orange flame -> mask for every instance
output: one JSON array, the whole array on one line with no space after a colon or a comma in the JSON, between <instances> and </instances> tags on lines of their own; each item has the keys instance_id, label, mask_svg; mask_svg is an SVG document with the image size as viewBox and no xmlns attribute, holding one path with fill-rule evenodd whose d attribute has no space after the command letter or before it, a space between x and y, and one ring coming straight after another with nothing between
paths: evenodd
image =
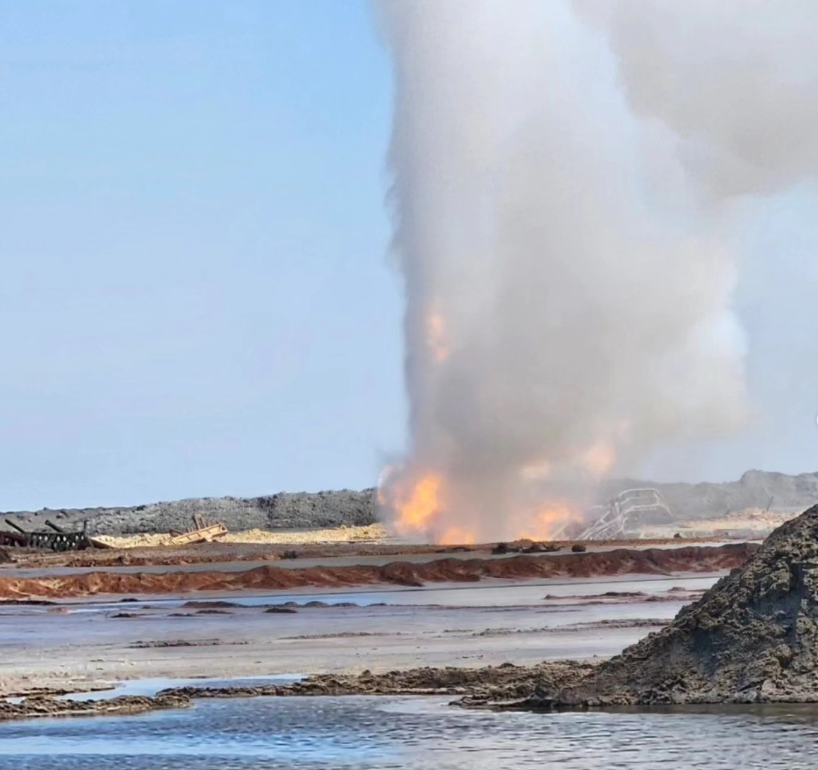
<instances>
[{"instance_id":1,"label":"orange flame","mask_svg":"<svg viewBox=\"0 0 818 770\"><path fill-rule=\"evenodd\" d=\"M578 509L568 501L555 501L536 511L520 529L517 537L521 539L544 540L560 537L567 524L582 522L582 516Z\"/></svg>"},{"instance_id":2,"label":"orange flame","mask_svg":"<svg viewBox=\"0 0 818 770\"><path fill-rule=\"evenodd\" d=\"M416 468L404 466L386 469L379 485L378 497L380 504L392 511L392 525L397 535L420 537L425 541L449 545L471 545L501 536L512 539L547 540L571 538L571 525L583 523L583 512L569 499L551 499L539 504L524 504L513 510L497 513L503 515L494 522L479 518L473 522L461 512L449 508L451 498L446 477L438 471L423 471ZM581 457L584 462L589 458L604 465L614 454L607 454L607 445L600 444ZM542 463L535 469L541 473L547 471L547 466Z\"/></svg>"},{"instance_id":3,"label":"orange flame","mask_svg":"<svg viewBox=\"0 0 818 770\"><path fill-rule=\"evenodd\" d=\"M601 478L607 474L612 468L616 461L616 451L611 441L602 439L592 445L581 458L582 463L586 470L595 478Z\"/></svg>"},{"instance_id":4,"label":"orange flame","mask_svg":"<svg viewBox=\"0 0 818 770\"><path fill-rule=\"evenodd\" d=\"M445 531L437 540L438 543L446 545L472 545L477 543L475 534L462 527L454 526Z\"/></svg>"},{"instance_id":5,"label":"orange flame","mask_svg":"<svg viewBox=\"0 0 818 770\"><path fill-rule=\"evenodd\" d=\"M426 341L428 346L435 361L439 363L446 360L450 353L446 339L446 325L444 317L439 313L430 313L426 320Z\"/></svg>"},{"instance_id":6,"label":"orange flame","mask_svg":"<svg viewBox=\"0 0 818 770\"><path fill-rule=\"evenodd\" d=\"M425 531L439 512L441 507L440 497L443 478L439 475L431 473L423 476L408 489L399 487L394 490L394 497L388 502L396 514L395 525L398 534L407 534Z\"/></svg>"}]
</instances>

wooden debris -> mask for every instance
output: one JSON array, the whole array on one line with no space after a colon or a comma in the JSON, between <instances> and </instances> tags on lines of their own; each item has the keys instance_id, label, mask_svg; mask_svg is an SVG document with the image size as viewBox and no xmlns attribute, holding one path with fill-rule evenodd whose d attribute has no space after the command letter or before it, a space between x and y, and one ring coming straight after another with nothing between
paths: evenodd
<instances>
[{"instance_id":1,"label":"wooden debris","mask_svg":"<svg viewBox=\"0 0 818 770\"><path fill-rule=\"evenodd\" d=\"M184 533L175 534L170 541L171 545L186 545L212 541L227 534L229 529L221 522L209 523L202 517L198 515L193 515L193 522L194 528Z\"/></svg>"}]
</instances>

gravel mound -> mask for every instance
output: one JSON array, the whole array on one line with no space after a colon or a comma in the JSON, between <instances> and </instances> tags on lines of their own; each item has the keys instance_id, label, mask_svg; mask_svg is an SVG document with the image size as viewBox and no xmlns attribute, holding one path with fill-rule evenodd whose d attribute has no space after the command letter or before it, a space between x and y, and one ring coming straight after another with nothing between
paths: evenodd
<instances>
[{"instance_id":1,"label":"gravel mound","mask_svg":"<svg viewBox=\"0 0 818 770\"><path fill-rule=\"evenodd\" d=\"M574 707L581 706L719 703L818 702L818 505L778 528L746 564L721 580L697 602L683 609L669 627L651 635L600 666L598 670L579 685L557 692L543 685L526 704L532 707Z\"/></svg>"},{"instance_id":2,"label":"gravel mound","mask_svg":"<svg viewBox=\"0 0 818 770\"><path fill-rule=\"evenodd\" d=\"M752 470L747 472L737 481L721 483L659 483L637 480L614 480L603 485L600 499L607 499L628 488L650 487L658 489L667 502L676 519L685 520L720 518L733 512L756 509L795 513L805 510L818 499L818 473L807 473L793 476L781 473Z\"/></svg>"},{"instance_id":3,"label":"gravel mound","mask_svg":"<svg viewBox=\"0 0 818 770\"><path fill-rule=\"evenodd\" d=\"M224 497L220 498L196 498L128 507L69 509L0 513L0 525L8 516L26 529L43 529L47 518L66 529L79 529L86 521L89 534L122 535L157 533L189 529L194 514L222 522L232 531L255 529L270 530L303 529L320 527L365 526L375 523L377 506L375 489L360 491L343 490L312 493L283 493L253 498Z\"/></svg>"}]
</instances>

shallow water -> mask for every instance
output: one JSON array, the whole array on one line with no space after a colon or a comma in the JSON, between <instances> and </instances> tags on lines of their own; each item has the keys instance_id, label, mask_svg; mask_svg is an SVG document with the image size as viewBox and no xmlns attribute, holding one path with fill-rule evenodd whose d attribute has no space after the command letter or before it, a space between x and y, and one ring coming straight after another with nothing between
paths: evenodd
<instances>
[{"instance_id":1,"label":"shallow water","mask_svg":"<svg viewBox=\"0 0 818 770\"><path fill-rule=\"evenodd\" d=\"M304 674L290 674L264 676L220 678L216 677L176 678L150 678L113 682L109 682L110 690L94 690L82 693L70 693L57 697L57 700L89 701L108 700L122 696L153 696L165 689L185 687L189 686L218 688L223 687L260 686L272 684L285 685L290 684L304 677ZM11 702L20 702L23 698L9 698Z\"/></svg>"},{"instance_id":2,"label":"shallow water","mask_svg":"<svg viewBox=\"0 0 818 770\"><path fill-rule=\"evenodd\" d=\"M252 768L388 768L472 770L537 767L567 770L600 770L619 767L668 770L725 769L807 770L818 765L818 709L790 707L740 709L554 714L465 712L448 706L446 698L314 697L200 701L191 709L128 717L29 721L0 725L0 767L18 770L97 768L123 770L161 770L184 767L200 770L248 770Z\"/></svg>"},{"instance_id":3,"label":"shallow water","mask_svg":"<svg viewBox=\"0 0 818 770\"><path fill-rule=\"evenodd\" d=\"M288 602L303 604L314 600L333 605L349 601L363 607L375 604L386 604L394 606L469 606L478 607L541 604L546 593L556 601L563 597L575 600L579 597L607 592L628 592L663 593L673 586L695 591L709 589L724 573L686 574L673 576L639 575L587 578L556 578L518 582L500 579L486 579L476 584L436 583L419 588L393 587L373 590L361 588L347 591L331 590L211 592L192 592L183 596L161 596L125 601L121 600L107 601L96 598L74 599L58 602L69 615L139 609L146 605L157 607L179 607L190 601L226 600L241 606L249 607ZM51 606L18 606L0 607L0 614L48 614L54 610Z\"/></svg>"}]
</instances>

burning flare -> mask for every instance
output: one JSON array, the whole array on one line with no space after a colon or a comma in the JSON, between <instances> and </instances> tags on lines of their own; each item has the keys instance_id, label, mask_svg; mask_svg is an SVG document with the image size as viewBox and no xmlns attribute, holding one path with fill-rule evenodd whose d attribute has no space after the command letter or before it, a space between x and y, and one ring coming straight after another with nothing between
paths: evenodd
<instances>
[{"instance_id":1,"label":"burning flare","mask_svg":"<svg viewBox=\"0 0 818 770\"><path fill-rule=\"evenodd\" d=\"M450 545L473 545L477 543L475 534L465 528L456 526L450 528L443 533L438 540L439 544Z\"/></svg>"},{"instance_id":2,"label":"burning flare","mask_svg":"<svg viewBox=\"0 0 818 770\"><path fill-rule=\"evenodd\" d=\"M401 535L413 535L424 534L428 532L442 511L441 498L442 476L432 473L423 476L413 483L405 483L409 480L400 480L394 486L390 486L388 494L381 493L381 502L391 508L394 513L393 523L397 533Z\"/></svg>"},{"instance_id":3,"label":"burning flare","mask_svg":"<svg viewBox=\"0 0 818 770\"><path fill-rule=\"evenodd\" d=\"M536 511L525 524L521 524L515 539L547 540L564 538L569 525L582 523L583 519L581 512L569 501L554 501Z\"/></svg>"},{"instance_id":4,"label":"burning flare","mask_svg":"<svg viewBox=\"0 0 818 770\"><path fill-rule=\"evenodd\" d=\"M438 472L425 472L413 477L410 470L399 467L388 469L379 491L379 502L386 511L396 534L406 537L420 538L425 541L450 545L474 544L496 539L473 523L458 516L459 506L448 506L445 490L452 485ZM580 509L568 500L557 499L539 503L520 506L503 517L498 516L498 521L503 521L502 537L509 540L524 539L538 540L557 539L570 536L567 530L571 524L579 524L584 520Z\"/></svg>"}]
</instances>

